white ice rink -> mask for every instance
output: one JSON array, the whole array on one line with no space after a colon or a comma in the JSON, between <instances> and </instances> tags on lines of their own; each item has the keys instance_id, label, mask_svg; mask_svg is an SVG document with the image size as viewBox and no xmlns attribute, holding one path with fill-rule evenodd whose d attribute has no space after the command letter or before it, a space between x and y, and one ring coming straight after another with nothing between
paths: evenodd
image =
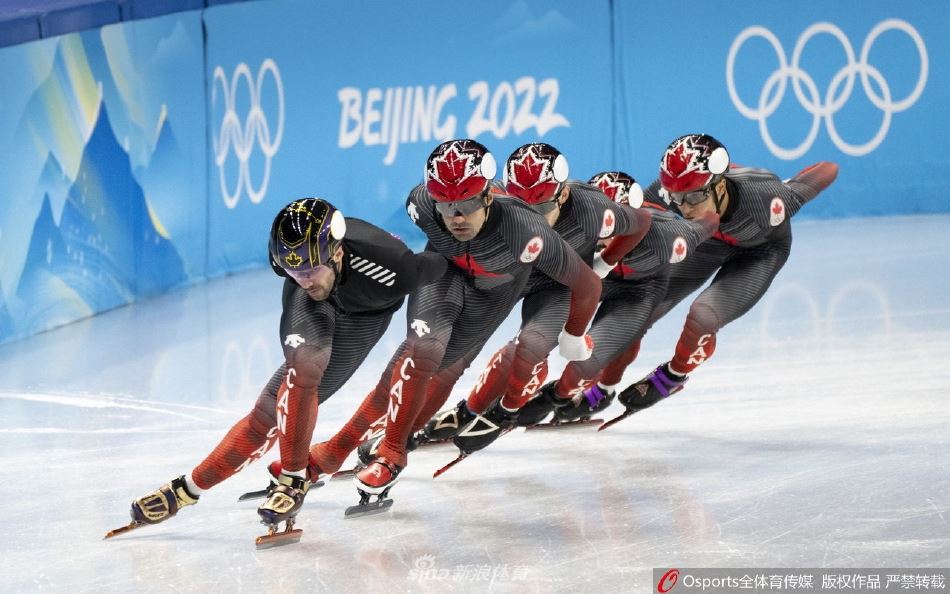
<instances>
[{"instance_id":1,"label":"white ice rink","mask_svg":"<svg viewBox=\"0 0 950 594\"><path fill-rule=\"evenodd\" d=\"M686 391L605 431L511 433L434 481L431 473L455 455L450 445L417 451L392 494L395 504L387 515L344 520L342 511L358 499L350 481L336 481L310 494L297 523L305 532L297 545L257 552L253 541L262 531L253 502L237 504L238 494L266 484L264 464L257 464L203 495L200 502L167 522L103 542L104 532L127 523L130 500L191 469L248 410L280 359L278 330L280 281L268 270L242 274L133 305L0 348L0 555L2 592L579 592L650 592L653 567L950 567L950 362L950 215L827 221L796 220L792 258L764 298L749 314L720 332L716 355L695 373ZM355 408L401 339L404 314L399 312L389 332L349 385L322 406L314 440L328 437ZM625 380L631 382L670 357L686 311L680 306L652 330ZM513 316L494 337L457 388L450 403L465 394L490 354L518 328ZM564 366L553 357L552 378Z\"/></svg>"}]
</instances>

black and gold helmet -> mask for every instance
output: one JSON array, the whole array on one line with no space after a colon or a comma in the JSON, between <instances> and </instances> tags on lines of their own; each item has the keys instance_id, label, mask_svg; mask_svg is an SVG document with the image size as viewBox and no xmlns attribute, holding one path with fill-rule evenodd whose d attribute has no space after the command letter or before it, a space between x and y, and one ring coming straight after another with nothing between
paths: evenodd
<instances>
[{"instance_id":1,"label":"black and gold helmet","mask_svg":"<svg viewBox=\"0 0 950 594\"><path fill-rule=\"evenodd\" d=\"M273 222L270 234L269 245L270 263L275 272L280 276L286 276L286 271L306 271L322 265L330 265L332 257L340 245L346 230L345 220L341 212L328 202L319 198L304 198L290 203L279 212Z\"/></svg>"}]
</instances>

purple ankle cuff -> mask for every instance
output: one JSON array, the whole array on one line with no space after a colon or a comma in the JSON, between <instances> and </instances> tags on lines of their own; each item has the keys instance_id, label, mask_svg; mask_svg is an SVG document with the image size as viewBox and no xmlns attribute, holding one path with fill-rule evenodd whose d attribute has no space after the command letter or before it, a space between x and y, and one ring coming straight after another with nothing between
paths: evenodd
<instances>
[{"instance_id":1,"label":"purple ankle cuff","mask_svg":"<svg viewBox=\"0 0 950 594\"><path fill-rule=\"evenodd\" d=\"M599 387L596 383L589 388L583 391L583 395L591 408L595 407L607 396Z\"/></svg>"}]
</instances>

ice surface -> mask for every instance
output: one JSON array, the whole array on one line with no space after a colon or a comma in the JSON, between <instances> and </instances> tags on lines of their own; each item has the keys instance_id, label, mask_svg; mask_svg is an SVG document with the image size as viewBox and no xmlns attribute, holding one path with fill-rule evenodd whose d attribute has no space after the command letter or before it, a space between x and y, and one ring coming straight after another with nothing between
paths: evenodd
<instances>
[{"instance_id":1,"label":"ice surface","mask_svg":"<svg viewBox=\"0 0 950 594\"><path fill-rule=\"evenodd\" d=\"M650 591L653 567L950 567L950 362L950 274L950 215L825 221L797 221L792 258L758 306L719 334L717 351L680 394L601 433L590 431L511 433L434 481L430 474L456 454L450 445L418 451L392 494L396 504L386 515L344 520L342 511L358 499L350 481L338 481L311 493L297 523L305 531L300 544L258 552L256 502L236 503L237 495L266 483L264 464L255 465L205 494L198 505L161 525L102 542L106 530L126 524L130 500L191 469L250 407L279 360L279 280L266 270L238 275L134 305L0 348L0 518L3 591L134 592L377 592L503 592ZM321 407L315 441L329 436L355 408L401 339L403 313L349 385ZM652 330L625 381L634 381L670 356L686 311L680 306ZM510 317L457 387L450 403L462 396L495 348L514 334L519 320ZM565 363L553 356L552 378Z\"/></svg>"}]
</instances>

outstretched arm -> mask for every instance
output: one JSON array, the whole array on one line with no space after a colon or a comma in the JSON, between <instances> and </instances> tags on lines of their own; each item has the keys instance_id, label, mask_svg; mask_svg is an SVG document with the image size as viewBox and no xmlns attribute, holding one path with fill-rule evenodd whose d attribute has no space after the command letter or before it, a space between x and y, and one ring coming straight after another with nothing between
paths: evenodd
<instances>
[{"instance_id":1,"label":"outstretched arm","mask_svg":"<svg viewBox=\"0 0 950 594\"><path fill-rule=\"evenodd\" d=\"M835 181L839 169L836 163L822 161L809 166L784 183L789 187L794 199L799 203L798 208L813 199Z\"/></svg>"}]
</instances>

